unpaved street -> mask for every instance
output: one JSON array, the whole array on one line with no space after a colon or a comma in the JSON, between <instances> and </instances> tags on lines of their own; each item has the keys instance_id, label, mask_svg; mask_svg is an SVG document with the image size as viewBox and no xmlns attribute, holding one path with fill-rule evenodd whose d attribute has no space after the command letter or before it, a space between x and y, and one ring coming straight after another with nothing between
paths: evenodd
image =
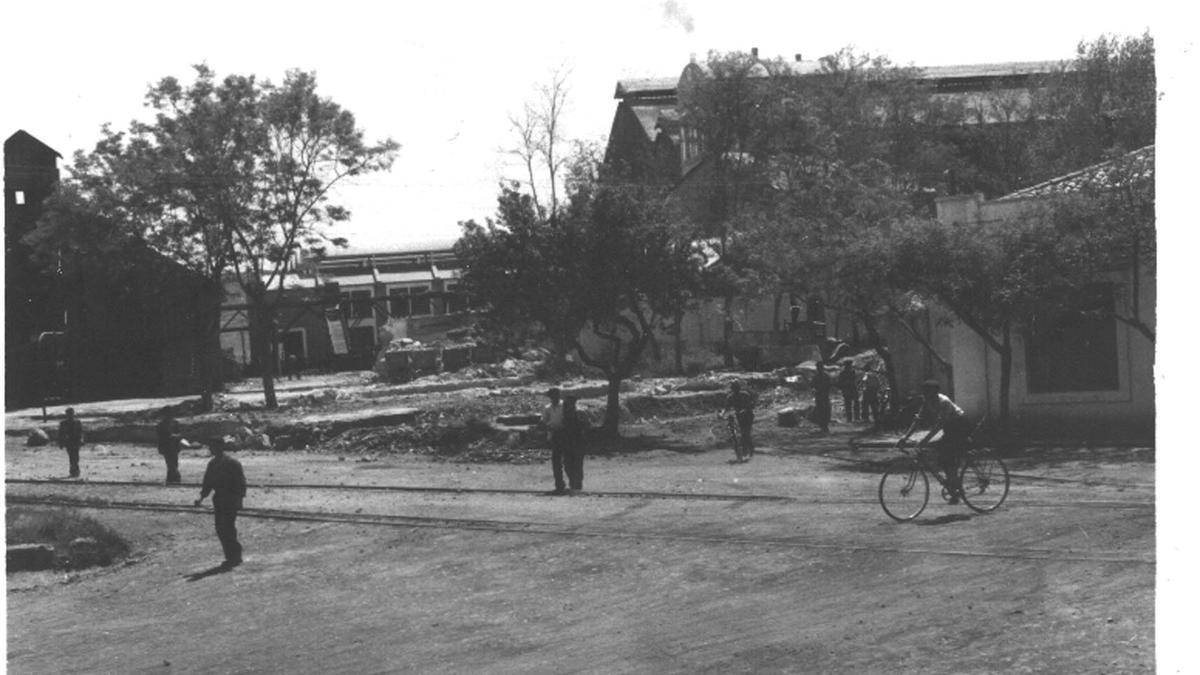
<instances>
[{"instance_id":1,"label":"unpaved street","mask_svg":"<svg viewBox=\"0 0 1200 675\"><path fill-rule=\"evenodd\" d=\"M1154 667L1154 466L1149 449L1050 450L1013 459L1014 482L1006 507L984 517L937 501L916 523L896 524L884 515L875 499L881 449L812 453L793 447L766 448L749 464L729 464L729 451L680 452L661 449L588 460L584 496L546 497L538 492L551 486L547 464L464 465L403 455L366 462L324 454L239 452L252 486L240 527L248 562L230 572L188 580L221 560L208 511L190 508L196 487L158 487L160 461L148 446L114 445L85 460L85 484L8 484L9 500L37 496L174 505L181 512L99 509L85 511L127 535L137 552L129 565L68 576L29 572L8 577L8 669L14 673L85 672L927 672L1152 672ZM9 444L5 471L10 481L62 474L60 451ZM195 481L205 456L193 450L183 457L184 479ZM280 519L282 511L345 516L357 521ZM463 491L361 490L355 486L456 487Z\"/></svg>"}]
</instances>

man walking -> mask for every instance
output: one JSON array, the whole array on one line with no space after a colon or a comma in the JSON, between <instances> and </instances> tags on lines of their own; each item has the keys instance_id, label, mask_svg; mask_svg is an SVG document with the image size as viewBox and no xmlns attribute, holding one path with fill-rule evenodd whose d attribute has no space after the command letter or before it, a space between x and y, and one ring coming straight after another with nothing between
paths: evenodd
<instances>
[{"instance_id":1,"label":"man walking","mask_svg":"<svg viewBox=\"0 0 1200 675\"><path fill-rule=\"evenodd\" d=\"M181 482L181 476L178 469L178 461L182 436L179 423L173 415L169 407L164 407L161 412L161 418L156 428L158 451L163 457L166 465L166 484L177 484Z\"/></svg>"},{"instance_id":2,"label":"man walking","mask_svg":"<svg viewBox=\"0 0 1200 675\"><path fill-rule=\"evenodd\" d=\"M80 450L83 440L83 430L81 422L75 416L74 408L68 407L65 411L66 418L59 424L58 433L58 445L66 450L69 458L69 476L73 478L80 476L79 460Z\"/></svg>"},{"instance_id":3,"label":"man walking","mask_svg":"<svg viewBox=\"0 0 1200 675\"><path fill-rule=\"evenodd\" d=\"M236 521L237 512L241 509L246 491L246 483L242 466L238 461L227 454L226 439L222 438L209 443L212 456L205 471L200 496L194 503L198 507L207 495L214 492L213 501L216 533L224 552L224 567L233 567L242 563L242 547L237 538Z\"/></svg>"}]
</instances>

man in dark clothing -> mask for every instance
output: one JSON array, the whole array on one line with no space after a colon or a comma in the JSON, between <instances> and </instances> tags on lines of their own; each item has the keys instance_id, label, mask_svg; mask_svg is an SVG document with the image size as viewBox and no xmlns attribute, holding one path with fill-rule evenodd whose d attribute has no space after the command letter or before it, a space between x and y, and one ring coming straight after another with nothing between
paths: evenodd
<instances>
[{"instance_id":1,"label":"man in dark clothing","mask_svg":"<svg viewBox=\"0 0 1200 675\"><path fill-rule=\"evenodd\" d=\"M937 380L928 380L921 385L922 397L922 407L899 442L902 447L923 422L930 428L919 445L927 445L940 430L941 438L932 445L938 453L938 459L945 474L952 504L958 504L961 489L959 470L961 461L970 447L970 436L973 429L963 409L945 394L940 393L940 385Z\"/></svg>"},{"instance_id":2,"label":"man in dark clothing","mask_svg":"<svg viewBox=\"0 0 1200 675\"><path fill-rule=\"evenodd\" d=\"M242 564L242 547L237 538L236 521L237 512L241 509L246 491L246 482L241 464L235 459L226 454L226 439L222 438L213 441L209 446L212 457L207 466L204 476L200 496L194 503L198 507L209 493L214 493L213 500L216 533L224 551L226 568Z\"/></svg>"},{"instance_id":3,"label":"man in dark clothing","mask_svg":"<svg viewBox=\"0 0 1200 675\"><path fill-rule=\"evenodd\" d=\"M814 393L814 421L822 431L828 433L831 416L831 405L830 396L832 385L831 379L826 372L824 364L818 361L812 385Z\"/></svg>"},{"instance_id":4,"label":"man in dark clothing","mask_svg":"<svg viewBox=\"0 0 1200 675\"><path fill-rule=\"evenodd\" d=\"M549 495L568 495L567 484L563 477L564 469L564 461L567 448L567 440L565 431L563 407L560 400L562 394L558 388L552 388L547 391L549 403L543 411L541 422L542 426L547 432L551 455L552 470L555 488Z\"/></svg>"},{"instance_id":5,"label":"man in dark clothing","mask_svg":"<svg viewBox=\"0 0 1200 675\"><path fill-rule=\"evenodd\" d=\"M178 461L182 436L179 423L172 414L169 408L165 407L162 410L162 416L156 428L158 451L164 458L166 465L166 484L177 484L181 482L181 476L178 469Z\"/></svg>"},{"instance_id":6,"label":"man in dark clothing","mask_svg":"<svg viewBox=\"0 0 1200 675\"><path fill-rule=\"evenodd\" d=\"M747 460L755 453L752 437L752 426L754 418L754 399L753 394L742 389L741 383L735 379L730 385L730 390L726 398L725 410L733 413L738 426L742 442L742 448L735 448L739 460L743 459L743 453Z\"/></svg>"},{"instance_id":7,"label":"man in dark clothing","mask_svg":"<svg viewBox=\"0 0 1200 675\"><path fill-rule=\"evenodd\" d=\"M573 492L581 491L583 483L583 473L584 451L582 440L583 423L579 416L577 408L577 397L568 395L563 397L563 442L565 446L564 468L568 483L569 490Z\"/></svg>"},{"instance_id":8,"label":"man in dark clothing","mask_svg":"<svg viewBox=\"0 0 1200 675\"><path fill-rule=\"evenodd\" d=\"M67 451L69 462L69 477L80 477L79 461L80 451L83 440L83 430L81 422L76 418L74 409L69 407L65 412L66 418L59 424L58 433L58 445Z\"/></svg>"},{"instance_id":9,"label":"man in dark clothing","mask_svg":"<svg viewBox=\"0 0 1200 675\"><path fill-rule=\"evenodd\" d=\"M843 396L845 413L847 422L853 422L860 417L857 378L851 361L845 360L837 378L837 384Z\"/></svg>"},{"instance_id":10,"label":"man in dark clothing","mask_svg":"<svg viewBox=\"0 0 1200 675\"><path fill-rule=\"evenodd\" d=\"M873 422L877 428L881 422L880 416L881 412L880 400L881 386L878 373L872 370L867 370L860 380L861 388L861 412L863 421Z\"/></svg>"}]
</instances>

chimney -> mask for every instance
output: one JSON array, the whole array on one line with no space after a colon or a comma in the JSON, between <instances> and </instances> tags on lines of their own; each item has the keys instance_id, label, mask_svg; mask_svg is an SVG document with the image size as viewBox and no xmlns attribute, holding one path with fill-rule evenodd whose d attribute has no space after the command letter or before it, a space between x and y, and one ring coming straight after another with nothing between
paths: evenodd
<instances>
[{"instance_id":1,"label":"chimney","mask_svg":"<svg viewBox=\"0 0 1200 675\"><path fill-rule=\"evenodd\" d=\"M799 63L800 62L802 62L802 54L800 53L796 53L795 56L795 61Z\"/></svg>"},{"instance_id":2,"label":"chimney","mask_svg":"<svg viewBox=\"0 0 1200 675\"><path fill-rule=\"evenodd\" d=\"M758 48L756 47L752 47L751 50L751 57L755 59L759 58L758 57Z\"/></svg>"}]
</instances>

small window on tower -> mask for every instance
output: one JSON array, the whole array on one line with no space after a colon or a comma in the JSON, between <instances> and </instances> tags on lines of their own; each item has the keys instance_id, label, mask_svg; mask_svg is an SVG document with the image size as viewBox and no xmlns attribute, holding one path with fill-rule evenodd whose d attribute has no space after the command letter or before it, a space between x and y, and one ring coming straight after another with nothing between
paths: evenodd
<instances>
[{"instance_id":1,"label":"small window on tower","mask_svg":"<svg viewBox=\"0 0 1200 675\"><path fill-rule=\"evenodd\" d=\"M16 205L25 205L25 194L23 190L18 190L14 192L15 201Z\"/></svg>"}]
</instances>

